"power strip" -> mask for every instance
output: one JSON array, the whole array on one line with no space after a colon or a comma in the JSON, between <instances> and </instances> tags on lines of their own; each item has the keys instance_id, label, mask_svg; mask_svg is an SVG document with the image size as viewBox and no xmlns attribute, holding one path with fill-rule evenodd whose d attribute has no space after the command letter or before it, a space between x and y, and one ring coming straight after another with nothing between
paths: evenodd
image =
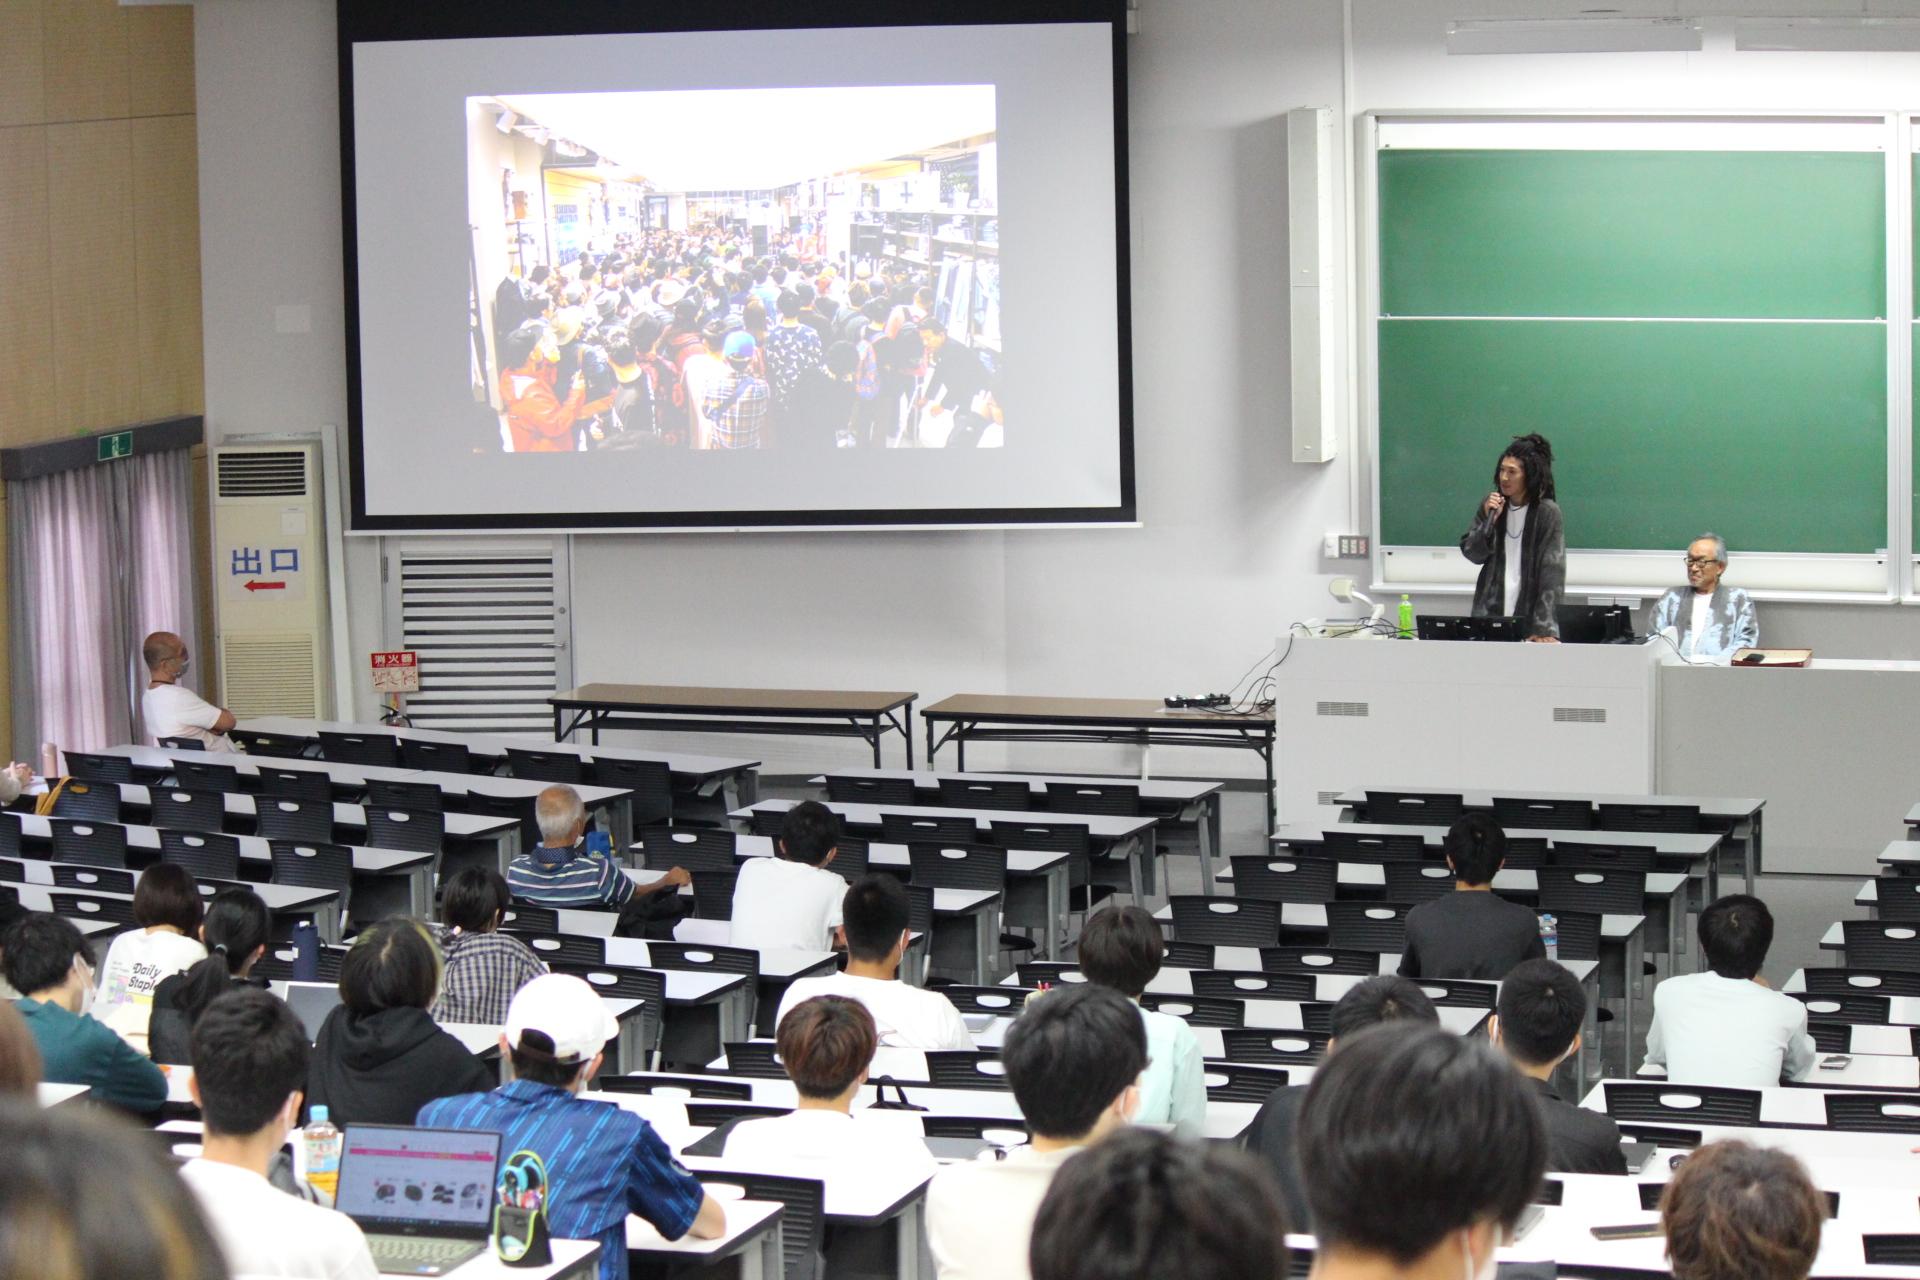
<instances>
[{"instance_id":1,"label":"power strip","mask_svg":"<svg viewBox=\"0 0 1920 1280\"><path fill-rule=\"evenodd\" d=\"M1173 695L1163 699L1165 706L1169 709L1212 709L1231 705L1231 699L1225 694L1214 693L1196 697L1181 695Z\"/></svg>"}]
</instances>

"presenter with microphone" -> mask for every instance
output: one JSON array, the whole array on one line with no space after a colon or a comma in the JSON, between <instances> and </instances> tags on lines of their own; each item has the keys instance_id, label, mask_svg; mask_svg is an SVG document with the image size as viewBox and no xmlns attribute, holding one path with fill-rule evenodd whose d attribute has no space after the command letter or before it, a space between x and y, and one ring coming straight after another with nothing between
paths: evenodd
<instances>
[{"instance_id":1,"label":"presenter with microphone","mask_svg":"<svg viewBox=\"0 0 1920 1280\"><path fill-rule=\"evenodd\" d=\"M1565 586L1565 549L1561 511L1555 500L1551 446L1541 435L1516 436L1500 457L1494 477L1495 489L1481 501L1471 526L1459 542L1466 559L1481 566L1473 596L1473 616L1519 616L1528 641L1558 643L1557 611Z\"/></svg>"}]
</instances>

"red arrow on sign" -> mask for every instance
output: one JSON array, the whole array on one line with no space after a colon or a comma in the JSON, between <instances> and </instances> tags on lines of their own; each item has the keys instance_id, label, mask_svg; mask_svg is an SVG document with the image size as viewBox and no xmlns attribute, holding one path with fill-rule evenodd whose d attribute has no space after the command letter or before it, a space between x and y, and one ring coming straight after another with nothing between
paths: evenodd
<instances>
[{"instance_id":1,"label":"red arrow on sign","mask_svg":"<svg viewBox=\"0 0 1920 1280\"><path fill-rule=\"evenodd\" d=\"M284 590L286 585L284 581L264 582L249 580L243 587L250 592L256 592L260 590Z\"/></svg>"}]
</instances>

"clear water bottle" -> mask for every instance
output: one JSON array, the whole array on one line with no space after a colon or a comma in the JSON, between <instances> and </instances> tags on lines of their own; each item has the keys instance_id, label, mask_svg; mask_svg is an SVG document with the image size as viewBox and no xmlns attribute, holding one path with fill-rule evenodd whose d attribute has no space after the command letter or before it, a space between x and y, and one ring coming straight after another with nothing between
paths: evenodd
<instances>
[{"instance_id":1,"label":"clear water bottle","mask_svg":"<svg viewBox=\"0 0 1920 1280\"><path fill-rule=\"evenodd\" d=\"M1558 937L1556 916L1550 913L1539 913L1539 929L1541 939L1547 958L1557 960L1557 949Z\"/></svg>"},{"instance_id":2,"label":"clear water bottle","mask_svg":"<svg viewBox=\"0 0 1920 1280\"><path fill-rule=\"evenodd\" d=\"M302 1131L302 1141L306 1158L306 1180L309 1186L323 1195L328 1204L332 1203L336 1193L343 1142L342 1132L329 1121L329 1109L322 1104L311 1107L311 1121Z\"/></svg>"},{"instance_id":3,"label":"clear water bottle","mask_svg":"<svg viewBox=\"0 0 1920 1280\"><path fill-rule=\"evenodd\" d=\"M1415 632L1415 618L1414 609L1409 595L1403 594L1400 599L1398 610L1398 639L1413 639Z\"/></svg>"}]
</instances>

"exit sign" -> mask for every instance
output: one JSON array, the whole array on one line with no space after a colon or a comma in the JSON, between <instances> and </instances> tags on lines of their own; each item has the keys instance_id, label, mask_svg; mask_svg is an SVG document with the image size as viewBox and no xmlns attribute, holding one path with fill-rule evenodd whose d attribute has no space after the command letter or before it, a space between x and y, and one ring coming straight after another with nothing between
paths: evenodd
<instances>
[{"instance_id":1,"label":"exit sign","mask_svg":"<svg viewBox=\"0 0 1920 1280\"><path fill-rule=\"evenodd\" d=\"M97 437L97 461L102 462L133 456L133 434L130 430L118 433Z\"/></svg>"}]
</instances>

